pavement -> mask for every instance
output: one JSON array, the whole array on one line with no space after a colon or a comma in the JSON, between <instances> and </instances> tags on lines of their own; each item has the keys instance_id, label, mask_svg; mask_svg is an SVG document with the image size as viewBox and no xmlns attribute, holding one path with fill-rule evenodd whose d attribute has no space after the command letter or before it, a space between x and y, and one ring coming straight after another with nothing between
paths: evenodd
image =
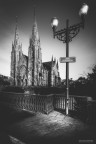
<instances>
[{"instance_id":1,"label":"pavement","mask_svg":"<svg viewBox=\"0 0 96 144\"><path fill-rule=\"evenodd\" d=\"M93 127L90 126L75 117L70 116L66 116L63 112L54 111L47 115L38 112L36 113L26 111L18 110L12 110L10 107L9 110L6 106L4 107L3 105L3 109L0 109L0 114L1 112L2 117L0 120L0 140L2 140L2 143L0 141L0 144L6 144L11 143L9 142L16 144L42 144L54 144L52 143L59 144L73 144L90 143L95 144L96 140L95 142L96 135L93 130ZM6 141L5 143L5 137L6 135L6 140L8 140L8 142ZM1 105L0 108L2 108Z\"/></svg>"}]
</instances>

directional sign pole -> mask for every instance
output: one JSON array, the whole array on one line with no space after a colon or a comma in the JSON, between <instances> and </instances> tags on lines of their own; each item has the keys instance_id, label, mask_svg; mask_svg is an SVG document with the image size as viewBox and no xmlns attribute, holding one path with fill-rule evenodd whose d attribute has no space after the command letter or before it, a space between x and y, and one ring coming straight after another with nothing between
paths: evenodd
<instances>
[{"instance_id":1,"label":"directional sign pole","mask_svg":"<svg viewBox=\"0 0 96 144\"><path fill-rule=\"evenodd\" d=\"M52 19L51 24L53 31L53 35L55 39L56 36L58 40L59 38L59 40L64 42L65 44L66 42L66 60L65 58L61 59L63 58L60 58L61 63L66 62L66 115L68 115L68 111L69 111L68 107L69 103L69 62L75 62L75 58L70 58L69 55L69 42L72 41L73 38L79 33L80 29L80 28L84 28L84 24L85 16L86 15L88 11L88 5L84 4L83 5L83 6L80 11L82 10L81 14L80 14L82 21L79 23L69 27L69 21L67 18L66 23L66 28L62 29L58 31L56 29L58 25L58 19L55 17ZM85 9L86 6L87 8L86 10L84 10ZM83 10L85 11L84 12L83 11ZM83 20L82 18L83 16Z\"/></svg>"},{"instance_id":2,"label":"directional sign pole","mask_svg":"<svg viewBox=\"0 0 96 144\"><path fill-rule=\"evenodd\" d=\"M60 57L60 63L66 63L67 62L72 63L76 62L76 57Z\"/></svg>"},{"instance_id":3,"label":"directional sign pole","mask_svg":"<svg viewBox=\"0 0 96 144\"><path fill-rule=\"evenodd\" d=\"M69 105L69 62L66 62L66 115L68 115L69 111L69 107L68 109ZM69 24L69 20L67 18L66 23L66 57L69 57L69 32L68 28Z\"/></svg>"}]
</instances>

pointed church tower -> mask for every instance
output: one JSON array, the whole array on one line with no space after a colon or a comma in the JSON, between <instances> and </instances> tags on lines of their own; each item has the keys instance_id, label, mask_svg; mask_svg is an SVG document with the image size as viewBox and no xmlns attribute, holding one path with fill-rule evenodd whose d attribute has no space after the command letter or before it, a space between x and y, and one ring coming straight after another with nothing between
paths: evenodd
<instances>
[{"instance_id":1,"label":"pointed church tower","mask_svg":"<svg viewBox=\"0 0 96 144\"><path fill-rule=\"evenodd\" d=\"M54 58L54 63L56 63L56 58Z\"/></svg>"},{"instance_id":2,"label":"pointed church tower","mask_svg":"<svg viewBox=\"0 0 96 144\"><path fill-rule=\"evenodd\" d=\"M56 63L57 69L59 69L58 60L57 61L57 65Z\"/></svg>"},{"instance_id":3,"label":"pointed church tower","mask_svg":"<svg viewBox=\"0 0 96 144\"><path fill-rule=\"evenodd\" d=\"M53 63L53 54L51 60Z\"/></svg>"},{"instance_id":4,"label":"pointed church tower","mask_svg":"<svg viewBox=\"0 0 96 144\"><path fill-rule=\"evenodd\" d=\"M19 41L19 37L18 28L17 16L16 18L16 22L15 33L14 41L14 45L18 45Z\"/></svg>"},{"instance_id":5,"label":"pointed church tower","mask_svg":"<svg viewBox=\"0 0 96 144\"><path fill-rule=\"evenodd\" d=\"M32 32L32 40L33 38L34 42L37 42L39 39L38 27L37 26L36 16L35 7L34 9L34 22Z\"/></svg>"},{"instance_id":6,"label":"pointed church tower","mask_svg":"<svg viewBox=\"0 0 96 144\"><path fill-rule=\"evenodd\" d=\"M40 43L40 39L39 35L38 30L36 19L35 8L34 11L34 22L32 30L32 35L29 42L28 57L28 85L37 86L39 82L39 74L41 70L42 60L41 48Z\"/></svg>"},{"instance_id":7,"label":"pointed church tower","mask_svg":"<svg viewBox=\"0 0 96 144\"><path fill-rule=\"evenodd\" d=\"M12 42L12 46L11 57L11 70L10 74L12 79L13 79L13 85L18 85L17 81L18 73L18 66L20 58L20 57L22 54L22 45L20 45L19 38L18 30L17 21L17 17L16 20L16 26L15 31L14 42Z\"/></svg>"}]
</instances>

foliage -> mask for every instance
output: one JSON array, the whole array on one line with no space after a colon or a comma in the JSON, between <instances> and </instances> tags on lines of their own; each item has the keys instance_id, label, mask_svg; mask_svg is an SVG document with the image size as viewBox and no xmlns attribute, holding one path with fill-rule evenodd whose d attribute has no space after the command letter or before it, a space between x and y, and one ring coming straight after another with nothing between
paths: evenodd
<instances>
[{"instance_id":1,"label":"foliage","mask_svg":"<svg viewBox=\"0 0 96 144\"><path fill-rule=\"evenodd\" d=\"M77 80L73 81L71 81L71 84L69 80L70 88L70 94L80 95L85 96L83 95L88 96L90 96L94 99L96 99L96 87L95 89L96 85L96 64L92 69L92 73L88 73L87 78L83 77L79 77Z\"/></svg>"},{"instance_id":2,"label":"foliage","mask_svg":"<svg viewBox=\"0 0 96 144\"><path fill-rule=\"evenodd\" d=\"M2 87L1 91L8 92L23 93L24 93L24 89L20 87L16 86L4 86L6 87Z\"/></svg>"},{"instance_id":3,"label":"foliage","mask_svg":"<svg viewBox=\"0 0 96 144\"><path fill-rule=\"evenodd\" d=\"M24 90L28 91L28 90L32 93L44 95L51 94L58 94L62 93L62 95L65 91L65 89L64 88L54 87L28 87Z\"/></svg>"},{"instance_id":4,"label":"foliage","mask_svg":"<svg viewBox=\"0 0 96 144\"><path fill-rule=\"evenodd\" d=\"M2 75L0 75L0 86L5 86L10 85L10 81L9 83L8 78Z\"/></svg>"},{"instance_id":5,"label":"foliage","mask_svg":"<svg viewBox=\"0 0 96 144\"><path fill-rule=\"evenodd\" d=\"M88 114L87 111L88 113L87 108L88 105L86 97L85 98L81 97L82 98L74 97L75 99L74 108L75 106L75 114L76 116L84 121L88 120L87 119Z\"/></svg>"}]
</instances>

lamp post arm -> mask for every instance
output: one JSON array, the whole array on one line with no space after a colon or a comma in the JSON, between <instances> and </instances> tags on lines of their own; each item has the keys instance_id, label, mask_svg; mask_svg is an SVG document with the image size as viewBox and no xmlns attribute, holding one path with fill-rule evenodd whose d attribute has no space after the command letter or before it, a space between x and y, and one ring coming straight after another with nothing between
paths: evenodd
<instances>
[{"instance_id":1,"label":"lamp post arm","mask_svg":"<svg viewBox=\"0 0 96 144\"><path fill-rule=\"evenodd\" d=\"M79 23L69 27L69 42L72 41L73 38L79 33L80 29L80 28L84 28L84 21L82 21Z\"/></svg>"},{"instance_id":2,"label":"lamp post arm","mask_svg":"<svg viewBox=\"0 0 96 144\"><path fill-rule=\"evenodd\" d=\"M57 37L57 39L64 42L65 44L66 38L66 29L65 28L58 31L55 30L54 32L53 30L53 34L54 38Z\"/></svg>"},{"instance_id":3,"label":"lamp post arm","mask_svg":"<svg viewBox=\"0 0 96 144\"><path fill-rule=\"evenodd\" d=\"M72 26L68 26L68 28L67 28L66 28L56 31L56 29L53 29L53 34L55 39L56 36L58 40L63 41L63 43L66 43L66 33L67 29L68 29L69 33L69 42L72 41L73 38L79 33L80 29L80 28L84 28L84 18L83 16L83 20L79 23Z\"/></svg>"},{"instance_id":4,"label":"lamp post arm","mask_svg":"<svg viewBox=\"0 0 96 144\"><path fill-rule=\"evenodd\" d=\"M65 28L58 31L55 31L54 35L57 36L63 34L67 33L66 32L66 29Z\"/></svg>"},{"instance_id":5,"label":"lamp post arm","mask_svg":"<svg viewBox=\"0 0 96 144\"><path fill-rule=\"evenodd\" d=\"M80 28L84 28L84 21L79 22L81 23L75 24L74 25L69 27L69 31L74 30Z\"/></svg>"}]
</instances>

